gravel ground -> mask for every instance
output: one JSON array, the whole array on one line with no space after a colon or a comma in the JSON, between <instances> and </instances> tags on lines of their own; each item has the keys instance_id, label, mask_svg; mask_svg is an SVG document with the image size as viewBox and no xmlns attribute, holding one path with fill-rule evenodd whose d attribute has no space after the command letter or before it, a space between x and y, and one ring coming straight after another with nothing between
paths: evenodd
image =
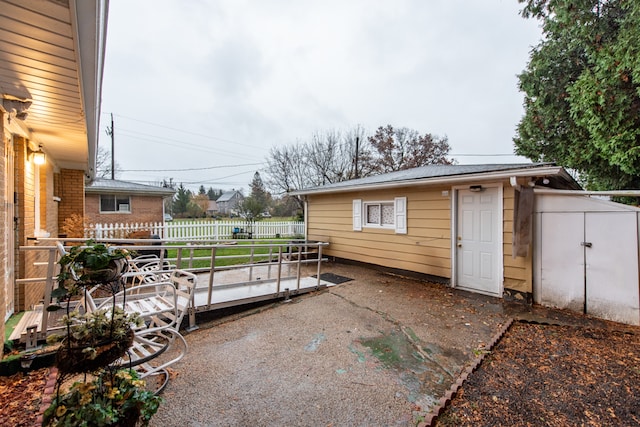
<instances>
[{"instance_id":1,"label":"gravel ground","mask_svg":"<svg viewBox=\"0 0 640 427\"><path fill-rule=\"evenodd\" d=\"M441 285L414 280L350 266L330 265L322 270L356 279L311 295L306 295L233 320L201 323L201 329L187 335L189 351L186 357L173 367L175 374L163 394L165 401L152 421L152 426L229 426L242 425L265 426L283 425L292 426L412 426L432 407L455 380L457 375L508 319L499 300L451 290Z\"/></svg>"}]
</instances>

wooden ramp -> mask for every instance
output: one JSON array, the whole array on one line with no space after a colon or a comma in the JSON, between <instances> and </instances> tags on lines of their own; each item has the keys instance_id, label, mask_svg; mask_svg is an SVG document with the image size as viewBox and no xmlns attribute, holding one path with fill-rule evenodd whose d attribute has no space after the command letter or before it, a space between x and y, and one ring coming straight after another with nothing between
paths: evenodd
<instances>
[{"instance_id":1,"label":"wooden ramp","mask_svg":"<svg viewBox=\"0 0 640 427\"><path fill-rule=\"evenodd\" d=\"M164 266L157 272L144 272L144 276L171 273L172 269L165 269L163 261L168 261L170 266L196 274L197 282L193 304L188 311L188 328L197 329L195 313L204 312L268 300L287 299L293 296L321 289L336 283L325 279L320 275L321 263L327 259L322 257L322 248L329 243L298 240L278 242L252 242L240 245L236 242L218 243L183 243L179 245L157 246L157 241L150 242L144 239L130 239L132 242L106 242L115 247L134 244L138 250L149 248L160 251L159 265ZM47 303L25 313L9 338L25 343L34 334L36 340L43 340L52 331L62 327L59 321L65 311L47 312ZM46 283L43 301L51 303L51 294L55 285L55 267L57 259L67 250L59 241L55 245L19 247L24 251L48 251L47 271L46 277L24 278L15 281L28 286L32 283ZM133 268L122 277L134 281L142 276L141 270ZM175 257L165 259L161 249L177 251ZM218 253L221 249L236 251L226 255ZM218 262L242 262L218 266Z\"/></svg>"}]
</instances>

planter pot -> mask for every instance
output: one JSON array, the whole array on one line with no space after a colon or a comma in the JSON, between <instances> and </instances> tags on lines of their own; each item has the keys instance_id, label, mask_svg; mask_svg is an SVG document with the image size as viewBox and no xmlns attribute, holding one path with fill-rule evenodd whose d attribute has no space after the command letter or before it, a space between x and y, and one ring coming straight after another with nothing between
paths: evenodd
<instances>
[{"instance_id":1,"label":"planter pot","mask_svg":"<svg viewBox=\"0 0 640 427\"><path fill-rule=\"evenodd\" d=\"M82 275L89 281L93 283L106 283L115 281L126 271L127 265L127 260L124 258L111 260L107 268L98 270L94 270L87 268L83 269Z\"/></svg>"},{"instance_id":2,"label":"planter pot","mask_svg":"<svg viewBox=\"0 0 640 427\"><path fill-rule=\"evenodd\" d=\"M95 345L91 345L75 341L64 341L58 351L56 357L56 365L62 374L84 373L93 372L101 368L110 364L125 354L133 342L134 332L130 329L122 339L107 339ZM85 352L86 347L93 347L97 354L95 358L89 358L90 353Z\"/></svg>"}]
</instances>

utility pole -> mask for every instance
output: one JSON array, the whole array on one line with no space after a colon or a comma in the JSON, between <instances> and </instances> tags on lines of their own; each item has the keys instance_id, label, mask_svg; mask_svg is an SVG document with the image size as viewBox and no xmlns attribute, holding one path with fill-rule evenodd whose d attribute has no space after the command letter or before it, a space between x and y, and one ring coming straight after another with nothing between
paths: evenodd
<instances>
[{"instance_id":1,"label":"utility pole","mask_svg":"<svg viewBox=\"0 0 640 427\"><path fill-rule=\"evenodd\" d=\"M111 179L114 180L115 178L115 170L114 149L114 126L113 115L111 112L111 126L106 129L106 133L111 137Z\"/></svg>"},{"instance_id":2,"label":"utility pole","mask_svg":"<svg viewBox=\"0 0 640 427\"><path fill-rule=\"evenodd\" d=\"M355 179L359 178L358 177L358 172L359 152L359 136L356 136L355 151Z\"/></svg>"}]
</instances>

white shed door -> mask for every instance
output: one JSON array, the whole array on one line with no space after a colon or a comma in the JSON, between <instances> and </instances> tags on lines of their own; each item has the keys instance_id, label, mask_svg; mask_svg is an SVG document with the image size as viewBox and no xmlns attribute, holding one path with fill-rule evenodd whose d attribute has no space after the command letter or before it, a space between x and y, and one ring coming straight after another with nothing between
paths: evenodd
<instances>
[{"instance_id":1,"label":"white shed door","mask_svg":"<svg viewBox=\"0 0 640 427\"><path fill-rule=\"evenodd\" d=\"M587 313L603 318L633 324L639 324L640 318L640 301L638 281L638 239L637 216L635 212L590 212L585 215L586 292L587 302Z\"/></svg>"},{"instance_id":2,"label":"white shed door","mask_svg":"<svg viewBox=\"0 0 640 427\"><path fill-rule=\"evenodd\" d=\"M585 283L584 248L581 244L584 237L584 213L580 212L573 213L545 213L541 214L540 233L541 244L540 259L540 292L534 296L537 302L544 305L560 307L582 312L584 308L584 289Z\"/></svg>"},{"instance_id":3,"label":"white shed door","mask_svg":"<svg viewBox=\"0 0 640 427\"><path fill-rule=\"evenodd\" d=\"M610 320L632 324L640 324L640 301L638 263L638 221L636 212L572 212L550 213L541 213L540 232L540 288L534 296L536 301L544 305L570 309Z\"/></svg>"},{"instance_id":4,"label":"white shed door","mask_svg":"<svg viewBox=\"0 0 640 427\"><path fill-rule=\"evenodd\" d=\"M501 296L502 288L500 271L501 261L500 235L501 231L499 211L500 207L499 193L497 188L486 188L481 192L472 192L468 190L458 190L456 253L456 269L457 287L491 295Z\"/></svg>"}]
</instances>

